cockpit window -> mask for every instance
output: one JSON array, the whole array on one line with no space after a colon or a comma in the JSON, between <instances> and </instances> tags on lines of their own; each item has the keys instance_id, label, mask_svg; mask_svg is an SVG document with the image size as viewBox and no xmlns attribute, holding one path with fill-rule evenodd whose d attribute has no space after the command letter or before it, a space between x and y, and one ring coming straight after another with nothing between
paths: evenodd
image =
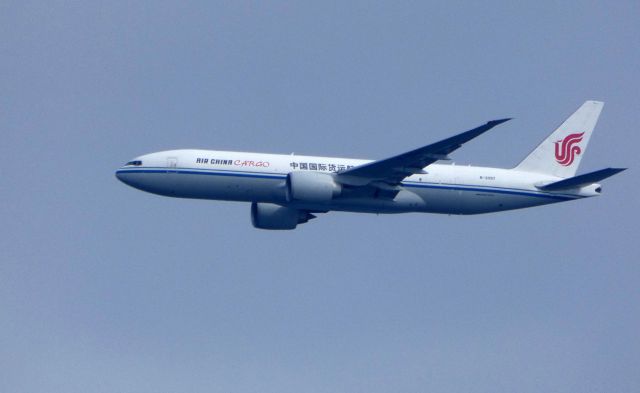
<instances>
[{"instance_id":1,"label":"cockpit window","mask_svg":"<svg viewBox=\"0 0 640 393\"><path fill-rule=\"evenodd\" d=\"M140 166L142 165L142 161L138 160L134 160L136 161L131 161L126 163L125 166Z\"/></svg>"}]
</instances>

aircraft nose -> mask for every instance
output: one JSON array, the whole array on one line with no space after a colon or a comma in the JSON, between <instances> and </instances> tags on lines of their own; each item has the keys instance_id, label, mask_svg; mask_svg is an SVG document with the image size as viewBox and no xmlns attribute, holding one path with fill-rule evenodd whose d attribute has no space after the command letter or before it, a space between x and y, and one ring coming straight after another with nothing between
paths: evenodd
<instances>
[{"instance_id":1,"label":"aircraft nose","mask_svg":"<svg viewBox=\"0 0 640 393\"><path fill-rule=\"evenodd\" d=\"M122 182L130 186L134 186L131 184L135 177L135 175L132 170L142 166L142 161L140 157L128 162L123 166L119 168L115 173L116 178Z\"/></svg>"},{"instance_id":2,"label":"aircraft nose","mask_svg":"<svg viewBox=\"0 0 640 393\"><path fill-rule=\"evenodd\" d=\"M124 177L123 173L119 170L118 169L115 173L115 177L119 180L123 182L124 182Z\"/></svg>"},{"instance_id":3,"label":"aircraft nose","mask_svg":"<svg viewBox=\"0 0 640 393\"><path fill-rule=\"evenodd\" d=\"M122 182L128 185L130 185L130 180L128 174L124 171L120 169L115 172L115 174L116 178Z\"/></svg>"}]
</instances>

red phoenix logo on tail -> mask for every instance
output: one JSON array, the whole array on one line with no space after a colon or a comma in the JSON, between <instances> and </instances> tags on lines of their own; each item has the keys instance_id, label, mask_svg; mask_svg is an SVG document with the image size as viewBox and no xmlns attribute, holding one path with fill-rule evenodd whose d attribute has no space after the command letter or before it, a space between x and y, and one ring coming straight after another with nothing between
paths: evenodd
<instances>
[{"instance_id":1,"label":"red phoenix logo on tail","mask_svg":"<svg viewBox=\"0 0 640 393\"><path fill-rule=\"evenodd\" d=\"M582 133L576 133L568 135L564 139L560 141L554 142L555 146L555 155L556 161L560 164L564 166L568 166L572 164L575 158L575 156L581 154L581 148L577 144L582 141L584 132Z\"/></svg>"}]
</instances>

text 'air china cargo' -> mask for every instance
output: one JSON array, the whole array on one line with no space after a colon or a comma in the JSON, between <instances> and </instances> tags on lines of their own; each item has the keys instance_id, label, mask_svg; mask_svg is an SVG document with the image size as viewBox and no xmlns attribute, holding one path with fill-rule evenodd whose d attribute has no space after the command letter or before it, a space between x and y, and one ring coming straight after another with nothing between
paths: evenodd
<instances>
[{"instance_id":1,"label":"text 'air china cargo'","mask_svg":"<svg viewBox=\"0 0 640 393\"><path fill-rule=\"evenodd\" d=\"M264 229L291 229L314 218L315 214L336 211L371 213L395 213L418 212L453 214L477 214L524 208L600 195L601 187L597 182L621 172L625 168L609 168L576 176L576 172L603 107L603 102L587 101L518 165L512 169L437 164L467 142L509 119L494 120L478 127L443 140L405 153L376 161L340 158L201 150L177 150L158 152L137 157L115 172L117 178L132 187L155 194L174 197L251 202L251 219L254 227Z\"/></svg>"}]
</instances>

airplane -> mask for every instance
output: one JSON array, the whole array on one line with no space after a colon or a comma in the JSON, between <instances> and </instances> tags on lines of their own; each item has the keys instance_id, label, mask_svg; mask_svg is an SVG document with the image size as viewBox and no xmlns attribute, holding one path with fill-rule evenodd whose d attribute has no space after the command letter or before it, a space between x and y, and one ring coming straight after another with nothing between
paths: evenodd
<instances>
[{"instance_id":1,"label":"airplane","mask_svg":"<svg viewBox=\"0 0 640 393\"><path fill-rule=\"evenodd\" d=\"M337 211L384 214L418 212L468 215L518 209L591 197L600 195L602 188L597 182L619 173L627 168L608 168L580 175L575 175L604 104L598 101L587 101L555 130L520 163L511 169L442 164L442 160L450 160L449 155L467 142L510 119L494 120L475 128L432 144L381 160L367 160L343 158L187 149L156 152L135 158L116 171L116 177L125 184L150 193L171 197L251 202L251 221L255 228L274 230L291 230L323 213Z\"/></svg>"}]
</instances>

